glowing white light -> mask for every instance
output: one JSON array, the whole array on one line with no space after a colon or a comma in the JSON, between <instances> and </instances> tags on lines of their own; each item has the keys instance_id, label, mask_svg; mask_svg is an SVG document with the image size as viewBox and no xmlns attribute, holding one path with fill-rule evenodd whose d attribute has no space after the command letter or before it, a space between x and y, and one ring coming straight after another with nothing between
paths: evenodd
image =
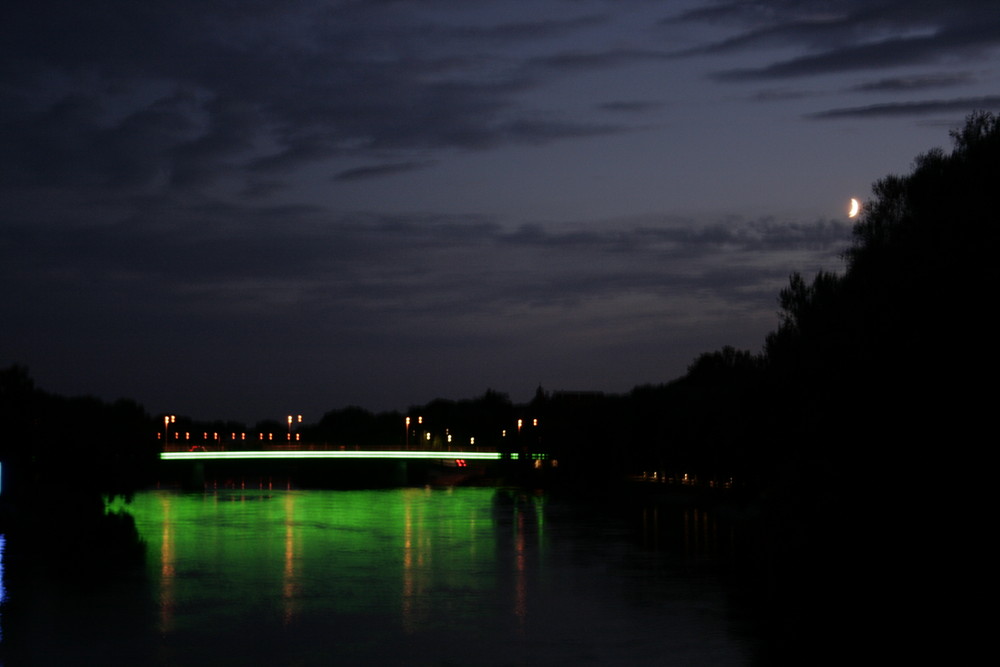
<instances>
[{"instance_id":1,"label":"glowing white light","mask_svg":"<svg viewBox=\"0 0 1000 667\"><path fill-rule=\"evenodd\" d=\"M443 452L386 450L386 451L371 450L343 451L338 450L328 451L306 450L308 451L237 451L215 452L164 452L160 454L161 460L217 460L240 459L391 459L442 459ZM450 459L498 460L502 455L498 452L447 452L446 456Z\"/></svg>"},{"instance_id":2,"label":"glowing white light","mask_svg":"<svg viewBox=\"0 0 1000 667\"><path fill-rule=\"evenodd\" d=\"M849 218L854 218L858 216L861 206L859 200L855 198L851 198L850 203L850 208L848 214Z\"/></svg>"}]
</instances>

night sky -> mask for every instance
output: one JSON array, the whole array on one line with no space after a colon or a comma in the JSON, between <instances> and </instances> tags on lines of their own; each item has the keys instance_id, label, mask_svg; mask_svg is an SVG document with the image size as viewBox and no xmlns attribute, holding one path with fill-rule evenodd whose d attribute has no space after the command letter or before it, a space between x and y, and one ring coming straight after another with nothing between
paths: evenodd
<instances>
[{"instance_id":1,"label":"night sky","mask_svg":"<svg viewBox=\"0 0 1000 667\"><path fill-rule=\"evenodd\" d=\"M491 387L522 403L544 389L619 392L680 377L698 354L728 345L758 351L778 320L777 296L792 271L842 270L841 252L850 240L849 198L868 198L875 179L908 172L917 154L951 144L947 133L975 109L1000 110L1000 11L995 0L764 0L753 2L593 0L92 1L34 0L4 7L0 27L0 366L24 364L38 385L54 393L136 399L150 411L251 422L300 412L308 422L346 404L386 411L443 398L471 398Z\"/></svg>"}]
</instances>

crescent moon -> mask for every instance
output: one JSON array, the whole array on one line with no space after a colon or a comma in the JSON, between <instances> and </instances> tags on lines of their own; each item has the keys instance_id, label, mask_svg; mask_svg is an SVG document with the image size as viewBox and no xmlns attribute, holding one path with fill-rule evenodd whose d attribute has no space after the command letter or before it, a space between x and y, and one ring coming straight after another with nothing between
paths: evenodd
<instances>
[{"instance_id":1,"label":"crescent moon","mask_svg":"<svg viewBox=\"0 0 1000 667\"><path fill-rule=\"evenodd\" d=\"M860 202L855 198L851 198L850 203L850 207L848 215L851 218L856 218L860 211Z\"/></svg>"}]
</instances>

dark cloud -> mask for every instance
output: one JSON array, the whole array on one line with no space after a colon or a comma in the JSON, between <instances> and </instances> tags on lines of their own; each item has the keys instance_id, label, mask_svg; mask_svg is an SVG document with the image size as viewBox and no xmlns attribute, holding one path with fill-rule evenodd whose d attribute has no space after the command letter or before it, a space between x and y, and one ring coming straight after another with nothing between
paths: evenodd
<instances>
[{"instance_id":1,"label":"dark cloud","mask_svg":"<svg viewBox=\"0 0 1000 667\"><path fill-rule=\"evenodd\" d=\"M334 180L343 181L361 180L371 178L376 178L421 169L435 164L435 161L411 161L407 162L394 163L362 167L346 170L339 172L334 176Z\"/></svg>"},{"instance_id":2,"label":"dark cloud","mask_svg":"<svg viewBox=\"0 0 1000 667\"><path fill-rule=\"evenodd\" d=\"M750 23L748 29L723 40L687 49L673 54L677 56L710 55L733 53L749 49L760 49L791 44L805 44L813 48L828 47L853 38L854 28L853 24L842 17L821 16L816 18L785 20L778 15L765 20L761 28L761 16L757 15Z\"/></svg>"},{"instance_id":3,"label":"dark cloud","mask_svg":"<svg viewBox=\"0 0 1000 667\"><path fill-rule=\"evenodd\" d=\"M431 23L420 7L350 2L235 3L231 2L105 3L94 6L48 0L7 11L0 33L0 103L5 109L1 131L5 149L0 158L0 172L6 185L73 183L110 187L200 189L227 179L253 179L243 187L260 195L258 174L280 175L325 158L347 156L374 159L396 150L455 148L476 150L521 143L535 144L617 131L619 127L593 125L517 105L515 97L538 84L539 70L526 58L509 50L510 45L531 43L552 54L534 57L551 71L578 61L627 61L648 56L626 52L567 56L546 42L605 24L609 17L585 13L513 23L463 23L446 19ZM344 172L348 178L375 172ZM386 164L410 164L390 157Z\"/></svg>"},{"instance_id":4,"label":"dark cloud","mask_svg":"<svg viewBox=\"0 0 1000 667\"><path fill-rule=\"evenodd\" d=\"M757 92L750 97L754 100L761 102L777 102L814 97L817 93L802 90L782 88L780 89L772 89L762 90Z\"/></svg>"},{"instance_id":5,"label":"dark cloud","mask_svg":"<svg viewBox=\"0 0 1000 667\"><path fill-rule=\"evenodd\" d=\"M879 104L835 109L809 114L808 118L820 120L847 118L910 116L947 112L962 112L966 114L978 109L993 110L1000 108L1000 96L985 96L972 98L959 98L944 100L929 100Z\"/></svg>"},{"instance_id":6,"label":"dark cloud","mask_svg":"<svg viewBox=\"0 0 1000 667\"><path fill-rule=\"evenodd\" d=\"M851 89L860 92L906 92L938 88L945 88L967 84L973 82L976 78L969 72L944 73L903 76L884 78L855 86Z\"/></svg>"},{"instance_id":7,"label":"dark cloud","mask_svg":"<svg viewBox=\"0 0 1000 667\"><path fill-rule=\"evenodd\" d=\"M279 179L249 179L244 188L240 193L242 197L249 199L266 199L277 194L288 190L289 186L289 182Z\"/></svg>"},{"instance_id":8,"label":"dark cloud","mask_svg":"<svg viewBox=\"0 0 1000 667\"><path fill-rule=\"evenodd\" d=\"M660 110L663 106L661 102L639 100L625 101L624 100L605 103L598 105L598 108L605 111L631 113L639 113Z\"/></svg>"},{"instance_id":9,"label":"dark cloud","mask_svg":"<svg viewBox=\"0 0 1000 667\"><path fill-rule=\"evenodd\" d=\"M661 20L662 24L693 22L693 21L713 23L720 22L730 22L734 21L743 22L760 20L765 3L751 3L740 0L730 2L723 2L713 3L708 6L689 9L677 15Z\"/></svg>"},{"instance_id":10,"label":"dark cloud","mask_svg":"<svg viewBox=\"0 0 1000 667\"><path fill-rule=\"evenodd\" d=\"M547 39L568 35L583 29L607 25L611 19L607 14L593 14L565 19L556 19L503 23L496 25L474 26L464 26L453 28L442 28L430 27L431 31L449 39L463 39L475 44L485 40L505 43L529 40Z\"/></svg>"},{"instance_id":11,"label":"dark cloud","mask_svg":"<svg viewBox=\"0 0 1000 667\"><path fill-rule=\"evenodd\" d=\"M706 249L725 247L753 250L765 247L771 250L795 247L826 247L839 244L849 235L850 225L829 221L820 221L810 224L794 222L779 222L769 218L750 220L734 218L711 224L696 224L692 221L680 219L651 222L635 222L626 227L619 223L613 224L563 228L557 226L550 228L540 224L526 224L502 237L505 242L524 245L569 247L582 245L596 248L603 252L615 250L658 252L664 249L682 248L684 254L700 253Z\"/></svg>"},{"instance_id":12,"label":"dark cloud","mask_svg":"<svg viewBox=\"0 0 1000 667\"><path fill-rule=\"evenodd\" d=\"M608 123L586 123L570 122L543 116L539 117L525 117L497 126L487 135L476 137L471 135L464 138L477 147L488 147L506 143L529 144L544 144L555 140L598 136L616 134L629 131L627 126Z\"/></svg>"},{"instance_id":13,"label":"dark cloud","mask_svg":"<svg viewBox=\"0 0 1000 667\"><path fill-rule=\"evenodd\" d=\"M714 77L721 81L738 81L761 80L818 75L849 71L858 71L909 65L921 65L937 63L948 57L960 57L969 62L979 55L975 41L968 40L968 31L962 31L960 42L938 35L926 37L905 37L886 39L876 43L830 49L822 53L798 57L773 63L759 68L733 69L717 73ZM991 34L979 45L993 47L1000 46L1000 34Z\"/></svg>"},{"instance_id":14,"label":"dark cloud","mask_svg":"<svg viewBox=\"0 0 1000 667\"><path fill-rule=\"evenodd\" d=\"M98 228L82 227L53 234L51 229L34 223L0 229L0 259L9 278L30 267L37 279L34 288L48 294L76 294L83 301L104 301L106 288L123 279L135 307L144 304L150 294L157 294L157 308L178 318L204 298L208 311L220 317L243 311L256 300L262 305L281 295L289 302L271 304L279 311L307 304L314 314L371 310L427 313L461 306L468 311L492 310L515 295L529 292L546 300L584 298L682 281L688 285L717 258L802 253L834 259L850 233L847 226L823 221L807 225L766 220L732 220L704 226L678 221L564 225L525 225L509 231L491 220L474 216L439 216L334 215L301 206L265 209L221 205L174 209L173 215L187 223L165 227L152 220L143 225L127 222ZM30 309L46 311L51 299L39 299ZM239 234L232 234L228 221L240 219ZM763 268L772 277L775 267Z\"/></svg>"},{"instance_id":15,"label":"dark cloud","mask_svg":"<svg viewBox=\"0 0 1000 667\"><path fill-rule=\"evenodd\" d=\"M673 57L665 52L635 49L612 49L614 50L561 52L533 59L528 63L529 68L541 68L561 70L588 70L600 68L616 67L636 62L659 61L665 61Z\"/></svg>"},{"instance_id":16,"label":"dark cloud","mask_svg":"<svg viewBox=\"0 0 1000 667\"><path fill-rule=\"evenodd\" d=\"M957 61L973 62L985 52L1000 49L1000 10L992 3L975 0L961 0L943 5L933 2L899 2L892 0L861 2L856 0L789 2L782 0L765 1L757 3L726 3L704 10L695 10L670 19L671 23L708 22L734 26L735 34L724 39L682 51L675 55L698 55L758 51L784 46L803 46L809 53L759 66L724 70L714 75L720 81L764 80Z\"/></svg>"}]
</instances>

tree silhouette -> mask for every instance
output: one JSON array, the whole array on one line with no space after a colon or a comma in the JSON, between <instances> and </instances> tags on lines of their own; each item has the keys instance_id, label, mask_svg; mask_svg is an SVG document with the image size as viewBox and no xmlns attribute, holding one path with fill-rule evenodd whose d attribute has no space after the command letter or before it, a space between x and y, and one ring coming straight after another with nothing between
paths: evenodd
<instances>
[{"instance_id":1,"label":"tree silhouette","mask_svg":"<svg viewBox=\"0 0 1000 667\"><path fill-rule=\"evenodd\" d=\"M910 438L949 438L956 433L970 435L985 406L975 370L993 366L989 352L993 316L990 308L998 278L994 255L1000 211L1000 122L989 112L972 113L963 128L952 133L954 151L932 150L918 157L909 176L889 176L873 184L873 199L866 204L851 247L846 251L847 270L842 277L821 271L810 284L795 273L780 296L782 323L766 340L766 353L771 372L779 379L781 401L798 414L791 425L797 436L815 435L819 425L827 440L839 439L861 459L881 458L881 466L911 465L914 457L899 444Z\"/></svg>"},{"instance_id":2,"label":"tree silhouette","mask_svg":"<svg viewBox=\"0 0 1000 667\"><path fill-rule=\"evenodd\" d=\"M829 586L820 598L833 619L849 606L857 612L851 620L869 623L873 633L884 634L883 614L890 613L916 632L947 632L951 623L972 623L958 614L946 619L938 612L961 607L949 596L963 586L937 586L937 576L959 577L982 547L976 508L985 503L987 443L992 437L993 392L989 383L996 374L993 307L999 279L996 258L1000 209L1000 120L988 112L975 112L952 135L953 151L932 150L916 158L910 175L890 175L876 182L845 256L847 267L842 277L821 271L810 283L795 273L780 296L781 324L766 340L766 375L774 418L775 450L786 463L781 480L773 479L771 513L778 540L794 557L781 563L795 573L795 561L829 574ZM809 605L797 597L794 576L785 574L784 606ZM925 572L920 588L900 572L900 564ZM795 626L806 638L817 631ZM856 561L856 550L865 549L865 561ZM866 599L864 614L854 599Z\"/></svg>"},{"instance_id":3,"label":"tree silhouette","mask_svg":"<svg viewBox=\"0 0 1000 667\"><path fill-rule=\"evenodd\" d=\"M120 496L127 498L151 482L157 454L153 423L140 405L125 399L110 404L92 397L67 398L37 390L24 367L14 366L0 371L0 461L4 462L3 520L10 524L0 527L10 532L13 544L33 562L71 576L81 570L91 572L103 571L140 560L144 551L130 515L106 511L105 500ZM73 545L74 559L66 559L67 545Z\"/></svg>"}]
</instances>

